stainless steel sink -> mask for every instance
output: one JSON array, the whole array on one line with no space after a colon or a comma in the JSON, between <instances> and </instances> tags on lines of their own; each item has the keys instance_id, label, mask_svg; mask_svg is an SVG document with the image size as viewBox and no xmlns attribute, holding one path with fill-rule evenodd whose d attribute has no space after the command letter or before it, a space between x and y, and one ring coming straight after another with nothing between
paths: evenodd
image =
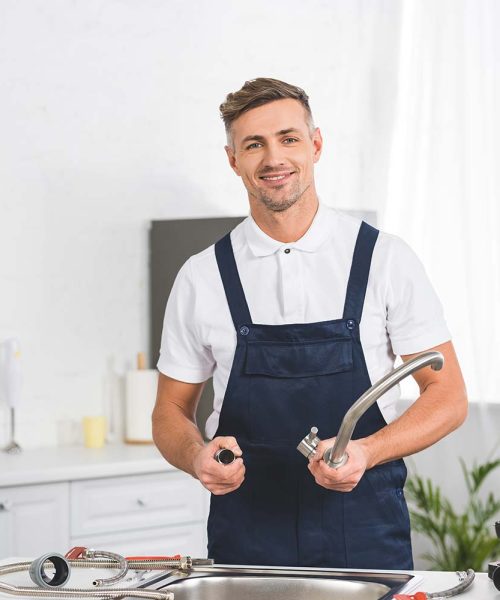
<instances>
[{"instance_id":1,"label":"stainless steel sink","mask_svg":"<svg viewBox=\"0 0 500 600\"><path fill-rule=\"evenodd\" d=\"M145 586L174 592L175 600L351 600L388 600L412 579L412 575L362 571L341 571L326 569L311 569L274 567L236 567L216 565L208 568L195 569L188 575L177 572L166 573L148 581Z\"/></svg>"}]
</instances>

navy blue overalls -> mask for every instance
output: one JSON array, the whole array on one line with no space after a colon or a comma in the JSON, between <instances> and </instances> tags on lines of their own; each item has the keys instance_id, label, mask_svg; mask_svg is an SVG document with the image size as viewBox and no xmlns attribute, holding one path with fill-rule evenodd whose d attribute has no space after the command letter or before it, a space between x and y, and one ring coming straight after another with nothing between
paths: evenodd
<instances>
[{"instance_id":1,"label":"navy blue overalls","mask_svg":"<svg viewBox=\"0 0 500 600\"><path fill-rule=\"evenodd\" d=\"M238 490L223 496L212 495L208 529L208 555L218 563L384 569L413 569L408 513L402 490L406 476L406 465L400 459L368 470L353 491L346 493L328 490L318 485L307 467L307 461L295 448L314 424L323 439L335 436L347 410L371 385L361 344L359 331L372 254L379 231L363 222L357 237L347 289L343 318L306 324L266 325L253 323L239 277L229 234L215 245L216 258L237 335L237 345L216 436L235 436L242 451L246 469L245 480ZM376 403L365 413L356 426L354 439L368 436L387 425Z\"/></svg>"}]
</instances>

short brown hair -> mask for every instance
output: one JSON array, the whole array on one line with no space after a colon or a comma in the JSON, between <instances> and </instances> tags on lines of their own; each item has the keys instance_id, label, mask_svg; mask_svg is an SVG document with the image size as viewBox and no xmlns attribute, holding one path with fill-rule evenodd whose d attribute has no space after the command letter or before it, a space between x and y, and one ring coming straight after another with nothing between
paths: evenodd
<instances>
[{"instance_id":1,"label":"short brown hair","mask_svg":"<svg viewBox=\"0 0 500 600\"><path fill-rule=\"evenodd\" d=\"M312 133L314 126L312 114L309 104L309 98L305 91L301 88L276 79L268 78L258 78L252 80L246 81L240 90L228 94L225 101L220 106L220 113L224 123L228 139L231 139L231 124L242 114L254 108L277 100L290 98L299 101L304 107L309 128Z\"/></svg>"}]
</instances>

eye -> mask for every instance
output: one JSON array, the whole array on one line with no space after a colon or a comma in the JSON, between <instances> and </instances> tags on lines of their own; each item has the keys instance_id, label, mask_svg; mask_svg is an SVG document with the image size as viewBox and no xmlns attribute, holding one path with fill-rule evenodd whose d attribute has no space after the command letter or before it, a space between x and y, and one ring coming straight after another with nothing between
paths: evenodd
<instances>
[{"instance_id":1,"label":"eye","mask_svg":"<svg viewBox=\"0 0 500 600\"><path fill-rule=\"evenodd\" d=\"M298 138L290 137L286 138L282 141L286 144L289 144L294 143L299 141Z\"/></svg>"},{"instance_id":2,"label":"eye","mask_svg":"<svg viewBox=\"0 0 500 600\"><path fill-rule=\"evenodd\" d=\"M259 148L263 145L262 144L258 142L256 142L249 144L246 148L246 150L251 150Z\"/></svg>"}]
</instances>

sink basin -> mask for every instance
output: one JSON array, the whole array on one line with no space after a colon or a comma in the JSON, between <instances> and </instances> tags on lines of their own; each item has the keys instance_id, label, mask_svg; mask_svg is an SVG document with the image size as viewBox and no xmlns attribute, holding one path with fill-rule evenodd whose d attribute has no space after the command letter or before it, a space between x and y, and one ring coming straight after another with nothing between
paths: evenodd
<instances>
[{"instance_id":1,"label":"sink basin","mask_svg":"<svg viewBox=\"0 0 500 600\"><path fill-rule=\"evenodd\" d=\"M174 593L175 600L265 600L270 599L277 600L311 598L318 600L352 599L375 600L385 597L389 589L384 585L376 583L366 583L360 582L302 578L242 577L238 578L228 577L210 577L193 579L171 585L168 589Z\"/></svg>"},{"instance_id":2,"label":"sink basin","mask_svg":"<svg viewBox=\"0 0 500 600\"><path fill-rule=\"evenodd\" d=\"M316 569L272 567L226 567L217 565L209 568L195 569L188 576L177 573L163 574L147 582L141 586L174 592L175 600L291 600L352 600L388 600L412 579L412 575L362 571L341 571L326 569Z\"/></svg>"}]
</instances>

